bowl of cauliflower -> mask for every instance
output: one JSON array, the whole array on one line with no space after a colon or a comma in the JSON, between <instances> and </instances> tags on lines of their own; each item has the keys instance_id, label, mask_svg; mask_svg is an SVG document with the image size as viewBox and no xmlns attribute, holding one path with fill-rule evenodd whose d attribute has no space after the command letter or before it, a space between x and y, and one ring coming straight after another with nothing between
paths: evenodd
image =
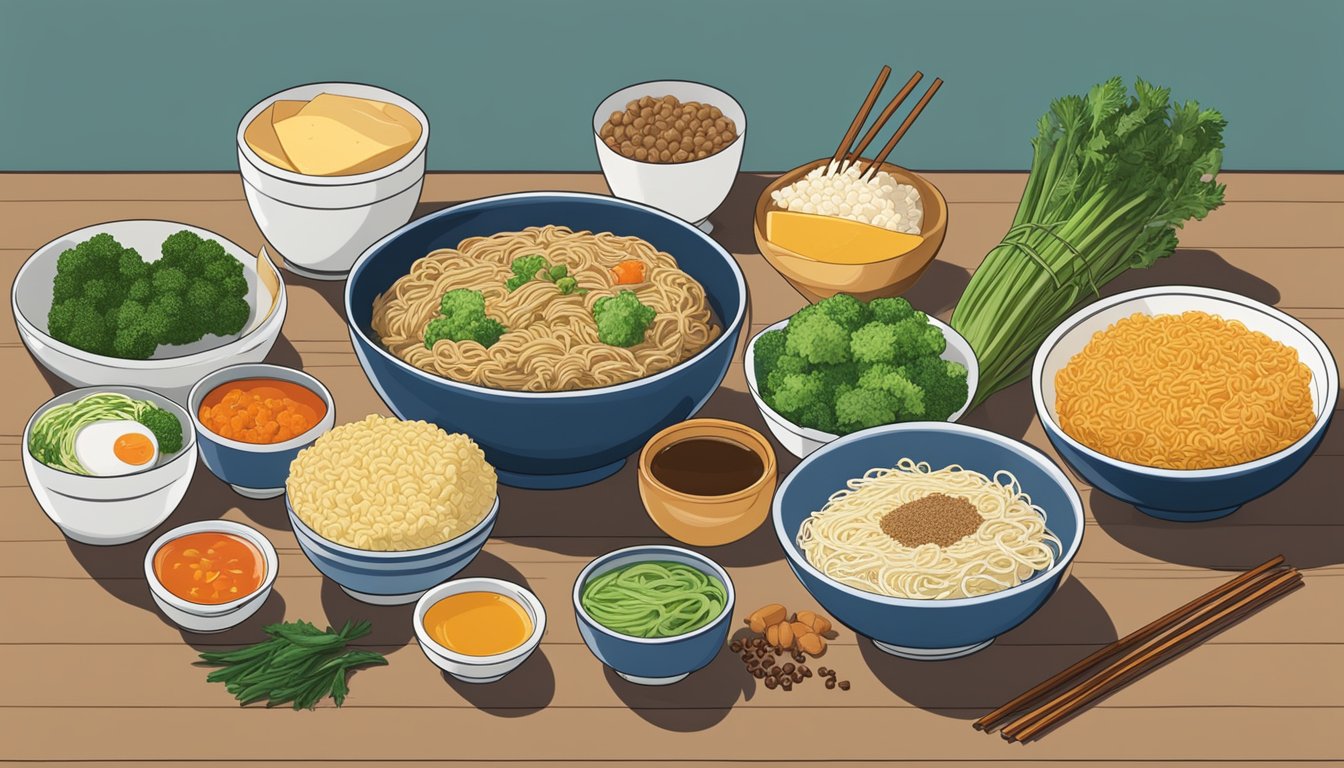
<instances>
[{"instance_id":1,"label":"bowl of cauliflower","mask_svg":"<svg viewBox=\"0 0 1344 768\"><path fill-rule=\"evenodd\" d=\"M948 325L915 309L904 298L877 298L865 303L847 294L836 294L769 326L751 339L746 349L745 369L749 390L773 435L789 452L801 458L844 435L882 425L913 421L956 421L966 412L976 389L979 368L973 351L965 339Z\"/></svg>"}]
</instances>

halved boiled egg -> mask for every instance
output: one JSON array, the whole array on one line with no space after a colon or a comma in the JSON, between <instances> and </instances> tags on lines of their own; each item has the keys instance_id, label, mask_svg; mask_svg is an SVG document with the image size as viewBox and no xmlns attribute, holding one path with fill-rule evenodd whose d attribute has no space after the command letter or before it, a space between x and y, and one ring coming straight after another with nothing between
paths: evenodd
<instances>
[{"instance_id":1,"label":"halved boiled egg","mask_svg":"<svg viewBox=\"0 0 1344 768\"><path fill-rule=\"evenodd\" d=\"M93 476L114 476L128 474L146 469L153 466L158 457L158 445L154 434L146 427L135 420L108 420L87 425L77 432L74 441L74 450L77 461Z\"/></svg>"}]
</instances>

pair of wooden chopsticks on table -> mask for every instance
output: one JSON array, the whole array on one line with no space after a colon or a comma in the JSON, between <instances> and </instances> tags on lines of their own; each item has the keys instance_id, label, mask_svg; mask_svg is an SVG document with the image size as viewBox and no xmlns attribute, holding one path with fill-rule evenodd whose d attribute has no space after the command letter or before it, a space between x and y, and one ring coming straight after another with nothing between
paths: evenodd
<instances>
[{"instance_id":1,"label":"pair of wooden chopsticks on table","mask_svg":"<svg viewBox=\"0 0 1344 768\"><path fill-rule=\"evenodd\" d=\"M1032 740L1112 692L1192 648L1291 591L1304 585L1298 569L1285 565L1282 554L1242 574L1134 632L1102 648L974 722L975 729L991 732L999 728L1004 740L1022 742Z\"/></svg>"},{"instance_id":2,"label":"pair of wooden chopsticks on table","mask_svg":"<svg viewBox=\"0 0 1344 768\"><path fill-rule=\"evenodd\" d=\"M832 158L832 163L842 168L862 158L862 154L923 77L922 72L916 71L901 90L887 104L856 147L851 150L851 146L863 125L866 121L891 72L891 68L884 65ZM894 134L883 147L877 156L861 169L860 178L865 178L876 172L906 133L944 82L940 78L936 78Z\"/></svg>"}]
</instances>

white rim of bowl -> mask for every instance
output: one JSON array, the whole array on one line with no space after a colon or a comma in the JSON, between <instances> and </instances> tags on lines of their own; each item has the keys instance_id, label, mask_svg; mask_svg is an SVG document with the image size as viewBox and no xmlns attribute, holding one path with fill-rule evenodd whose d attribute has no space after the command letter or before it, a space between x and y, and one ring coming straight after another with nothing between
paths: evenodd
<instances>
[{"instance_id":1,"label":"white rim of bowl","mask_svg":"<svg viewBox=\"0 0 1344 768\"><path fill-rule=\"evenodd\" d=\"M286 490L286 506L292 525L298 527L307 535L321 542L324 547L338 553L354 556L388 560L412 557L422 557L449 549L456 544L478 534L495 520L499 507L499 497L497 493L490 509L484 517L472 528L444 542L427 547L409 550L366 550L350 547L330 540L315 531L302 520L291 504Z\"/></svg>"},{"instance_id":2,"label":"white rim of bowl","mask_svg":"<svg viewBox=\"0 0 1344 768\"><path fill-rule=\"evenodd\" d=\"M507 662L530 653L540 642L546 626L547 618L544 606L532 591L520 585L505 580L483 577L472 577L451 580L432 588L419 598L412 616L416 635L421 643L436 654L455 662L470 666L484 666ZM486 592L524 602L531 610L533 628L527 639L514 648L502 653L484 656L466 654L448 649L430 636L424 625L425 616L432 605L455 594L461 594L470 591ZM451 594L443 594L451 590Z\"/></svg>"},{"instance_id":3,"label":"white rim of bowl","mask_svg":"<svg viewBox=\"0 0 1344 768\"><path fill-rule=\"evenodd\" d=\"M197 226L162 219L120 219L91 225L62 235L35 249L18 271L11 288L11 306L16 322L21 329L39 338L43 345L70 357L100 365L131 370L154 370L187 366L207 361L224 349L252 338L284 315L281 309L287 306L286 287L281 271L272 263L277 278L279 289L274 301L275 307L269 316L250 330L207 350L178 356L146 359L128 359L105 356L84 351L58 340L38 327L21 312L18 301L18 287L22 281L26 270L32 265L37 254L63 239L76 238L83 241L103 231L110 225L136 223L166 224L205 234L225 245L247 255L248 251L224 236ZM260 307L253 307L253 311L259 311Z\"/></svg>"},{"instance_id":4,"label":"white rim of bowl","mask_svg":"<svg viewBox=\"0 0 1344 768\"><path fill-rule=\"evenodd\" d=\"M636 163L647 165L660 165L681 166L690 165L707 160L729 149L743 140L747 129L747 118L745 110L736 98L719 88L699 81L683 80L669 80L665 79L640 82L621 87L600 100L594 111L592 121L594 136L601 145L609 149L602 140L598 126L598 119L601 115L602 105L618 94L624 91L645 86L674 85L691 85L706 88L722 96L733 104L738 112L742 115L742 120L734 140L713 154L702 158L689 160L678 163L652 163L631 158L626 158L617 151L618 156Z\"/></svg>"},{"instance_id":5,"label":"white rim of bowl","mask_svg":"<svg viewBox=\"0 0 1344 768\"><path fill-rule=\"evenodd\" d=\"M409 98L390 90L369 84L350 81L321 81L294 85L271 94L252 106L241 119L236 132L236 143L239 150L252 166L265 175L288 182L312 187L337 187L352 186L378 180L392 175L408 167L426 152L430 129L429 120L421 107ZM360 174L344 176L312 176L286 170L273 165L260 158L247 143L244 136L246 129L256 117L271 104L290 92L300 89L327 86L353 86L368 89L393 98L381 100L406 109L413 115L421 125L421 135L415 144L399 159L382 168ZM409 106L401 105L397 100L405 101Z\"/></svg>"},{"instance_id":6,"label":"white rim of bowl","mask_svg":"<svg viewBox=\"0 0 1344 768\"><path fill-rule=\"evenodd\" d=\"M1138 289L1099 300L1079 310L1060 323L1038 348L1032 367L1032 392L1038 418L1069 446L1090 458L1140 474L1167 479L1208 479L1228 474L1255 470L1275 463L1320 434L1330 420L1337 402L1339 386L1339 376L1337 364L1329 348L1318 335L1299 320L1275 308L1236 293L1195 286L1176 285ZM1145 298L1182 296L1188 295L1257 311L1296 332L1312 346L1321 357L1326 366L1326 380L1323 384L1324 394L1321 411L1310 430L1295 442L1274 453L1252 461L1221 467L1188 470L1160 468L1131 463L1105 455L1081 443L1065 432L1043 400L1042 381L1046 359L1061 340L1084 320L1104 310Z\"/></svg>"},{"instance_id":7,"label":"white rim of bowl","mask_svg":"<svg viewBox=\"0 0 1344 768\"><path fill-rule=\"evenodd\" d=\"M269 591L278 575L278 555L273 545L261 532L250 526L227 520L211 520L185 524L172 529L157 538L148 548L144 561L145 576L156 596L173 607L196 616L211 617L228 614ZM193 533L220 533L238 536L252 543L261 552L266 569L266 573L257 589L245 596L229 602L211 605L190 602L175 595L163 585L154 571L153 562L158 551L171 541Z\"/></svg>"},{"instance_id":8,"label":"white rim of bowl","mask_svg":"<svg viewBox=\"0 0 1344 768\"><path fill-rule=\"evenodd\" d=\"M749 304L749 296L742 272L736 261L722 246L691 224L655 208L627 200L595 194L558 191L536 191L501 195L473 200L434 212L428 216L446 215L451 212L466 211L507 201L554 197L630 207L655 216L677 225L702 240L724 258L736 282L742 300L734 317L723 323L723 333L698 353L665 370L652 375L605 387L551 392L527 392L491 388L460 382L432 374L415 367L388 352L381 343L372 339L355 323L347 321L347 327L382 357L397 367L427 382L445 384L471 392L511 399L552 399L597 397L642 386L650 382L673 376L696 361L706 357L729 339L728 329L735 325L740 333ZM362 271L365 262L377 251L407 228L424 222L423 217L404 225L372 245L354 262L349 273L351 277ZM344 294L344 306L347 318L352 318L351 290L354 280L347 278Z\"/></svg>"},{"instance_id":9,"label":"white rim of bowl","mask_svg":"<svg viewBox=\"0 0 1344 768\"><path fill-rule=\"evenodd\" d=\"M194 429L187 429L187 425L193 422L191 415L180 405L166 396L134 386L106 385L79 388L54 396L37 408L26 423L22 436L23 452L40 466L69 477L111 480L147 474L173 464L189 453L197 441ZM126 474L105 476L77 474L46 464L33 455L29 447L31 431L37 419L53 407L56 400L76 394L80 395L69 402L71 403L95 394L122 394L135 399L148 401L173 413L183 426L183 444L173 457L162 463ZM160 400L165 401L170 407L165 408Z\"/></svg>"},{"instance_id":10,"label":"white rim of bowl","mask_svg":"<svg viewBox=\"0 0 1344 768\"><path fill-rule=\"evenodd\" d=\"M754 363L754 348L757 340L767 332L787 327L790 317L765 327L750 339L744 354L744 368L749 391L766 418L780 425L796 435L815 442L828 443L838 439L839 435L797 425L781 415L770 406L761 394ZM940 330L949 341L955 338L964 346L975 366L978 380L978 360L968 342L954 329L948 324L930 315L927 320ZM975 395L975 389L968 388L967 398L952 418L959 419L964 415ZM953 419L945 422L929 422L932 423L956 423ZM916 422L895 422L899 423L918 423Z\"/></svg>"},{"instance_id":11,"label":"white rim of bowl","mask_svg":"<svg viewBox=\"0 0 1344 768\"><path fill-rule=\"evenodd\" d=\"M1085 532L1085 520L1081 498L1077 490L1057 465L1044 453L1032 446L989 431L952 422L907 422L871 428L842 437L804 458L780 485L772 503L771 517L776 533L790 563L841 592L880 604L904 607L963 607L996 601L1036 589L1055 575L1064 572L1079 551ZM943 431L984 439L1021 456L1045 472L1064 492L1070 503L1069 508L1077 528L1077 534L1068 548L1059 554L1052 566L1007 589L973 597L941 599L919 599L888 596L859 589L836 581L812 565L803 551L797 547L796 538L788 535L783 526L781 503L790 486L809 464L848 444L895 432L928 430ZM1051 510L1046 510L1047 530L1049 525Z\"/></svg>"},{"instance_id":12,"label":"white rim of bowl","mask_svg":"<svg viewBox=\"0 0 1344 768\"><path fill-rule=\"evenodd\" d=\"M636 545L609 552L594 559L582 570L576 579L572 592L572 599L575 609L586 622L598 631L615 638L640 644L655 645L665 644L697 636L709 632L735 606L735 590L731 579L726 570L710 558L692 550L668 545ZM703 626L688 633L660 638L642 638L624 634L608 628L587 613L581 604L582 589L596 569L614 559L638 553L641 559L628 564L658 560L660 555L673 555L694 560L708 567L724 584L726 595L724 608Z\"/></svg>"},{"instance_id":13,"label":"white rim of bowl","mask_svg":"<svg viewBox=\"0 0 1344 768\"><path fill-rule=\"evenodd\" d=\"M272 453L281 452L313 442L318 436L311 436L329 416L334 420L335 411L334 398L322 382L307 372L281 365L264 363L241 363L222 368L207 375L193 385L187 399L187 409L194 428L208 435L211 441L227 447L254 453ZM199 408L205 397L216 389L235 382L266 377L301 385L318 395L326 407L326 412L320 421L301 434L282 443L260 444L244 442L221 436L201 423L199 416ZM240 368L265 369L267 373L259 372L255 375L243 375L232 378L222 375ZM201 392L202 386L209 380L218 377L218 381L209 385L209 392Z\"/></svg>"}]
</instances>

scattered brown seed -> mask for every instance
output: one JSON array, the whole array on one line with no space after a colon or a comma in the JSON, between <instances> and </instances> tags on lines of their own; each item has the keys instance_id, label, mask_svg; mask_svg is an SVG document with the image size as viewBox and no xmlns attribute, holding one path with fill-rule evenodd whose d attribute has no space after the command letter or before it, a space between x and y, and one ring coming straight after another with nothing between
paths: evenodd
<instances>
[{"instance_id":1,"label":"scattered brown seed","mask_svg":"<svg viewBox=\"0 0 1344 768\"><path fill-rule=\"evenodd\" d=\"M742 649L742 644L738 641L733 641L730 645L730 650L735 653L739 653Z\"/></svg>"},{"instance_id":2,"label":"scattered brown seed","mask_svg":"<svg viewBox=\"0 0 1344 768\"><path fill-rule=\"evenodd\" d=\"M851 688L849 680L839 681L838 686L842 691L847 691Z\"/></svg>"},{"instance_id":3,"label":"scattered brown seed","mask_svg":"<svg viewBox=\"0 0 1344 768\"><path fill-rule=\"evenodd\" d=\"M830 672L826 666L821 666L818 671L822 676L827 676Z\"/></svg>"},{"instance_id":4,"label":"scattered brown seed","mask_svg":"<svg viewBox=\"0 0 1344 768\"><path fill-rule=\"evenodd\" d=\"M783 678L780 682L781 687L786 691L791 691L793 683L790 678Z\"/></svg>"},{"instance_id":5,"label":"scattered brown seed","mask_svg":"<svg viewBox=\"0 0 1344 768\"><path fill-rule=\"evenodd\" d=\"M758 668L753 671L753 676L758 679L764 679L767 675L765 669Z\"/></svg>"},{"instance_id":6,"label":"scattered brown seed","mask_svg":"<svg viewBox=\"0 0 1344 768\"><path fill-rule=\"evenodd\" d=\"M837 684L835 678L827 678L825 684L825 688L830 689L834 689Z\"/></svg>"},{"instance_id":7,"label":"scattered brown seed","mask_svg":"<svg viewBox=\"0 0 1344 768\"><path fill-rule=\"evenodd\" d=\"M776 676L780 675L783 671L781 667L777 665L770 668L770 673Z\"/></svg>"},{"instance_id":8,"label":"scattered brown seed","mask_svg":"<svg viewBox=\"0 0 1344 768\"><path fill-rule=\"evenodd\" d=\"M773 689L777 687L778 683L778 678L773 675L765 676L765 686L769 689Z\"/></svg>"},{"instance_id":9,"label":"scattered brown seed","mask_svg":"<svg viewBox=\"0 0 1344 768\"><path fill-rule=\"evenodd\" d=\"M807 664L802 664L798 667L798 671L806 677L812 677L813 675L812 671Z\"/></svg>"},{"instance_id":10,"label":"scattered brown seed","mask_svg":"<svg viewBox=\"0 0 1344 768\"><path fill-rule=\"evenodd\" d=\"M786 673L792 674L796 668L795 664L791 662L785 663L782 667L783 671Z\"/></svg>"},{"instance_id":11,"label":"scattered brown seed","mask_svg":"<svg viewBox=\"0 0 1344 768\"><path fill-rule=\"evenodd\" d=\"M794 683L800 683L803 681L804 677L800 672L794 671L790 677Z\"/></svg>"}]
</instances>

